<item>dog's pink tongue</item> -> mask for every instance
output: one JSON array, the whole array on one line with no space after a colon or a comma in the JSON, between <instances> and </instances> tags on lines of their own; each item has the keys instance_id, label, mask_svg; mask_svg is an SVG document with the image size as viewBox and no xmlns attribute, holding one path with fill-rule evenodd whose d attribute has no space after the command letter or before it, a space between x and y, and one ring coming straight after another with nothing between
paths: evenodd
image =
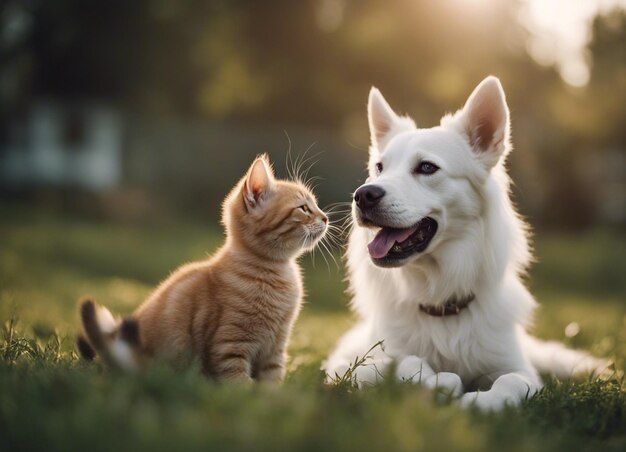
<instances>
[{"instance_id":1,"label":"dog's pink tongue","mask_svg":"<svg viewBox=\"0 0 626 452\"><path fill-rule=\"evenodd\" d=\"M405 229L400 229L382 228L368 245L368 249L372 258L380 258L385 257L396 242L402 242L408 238L412 234L416 231L417 226Z\"/></svg>"}]
</instances>

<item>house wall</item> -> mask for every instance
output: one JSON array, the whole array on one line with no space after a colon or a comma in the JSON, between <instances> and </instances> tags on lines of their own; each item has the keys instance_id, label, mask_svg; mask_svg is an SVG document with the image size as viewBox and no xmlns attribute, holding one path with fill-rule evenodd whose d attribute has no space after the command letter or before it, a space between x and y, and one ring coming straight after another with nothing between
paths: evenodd
<instances>
[{"instance_id":1,"label":"house wall","mask_svg":"<svg viewBox=\"0 0 626 452\"><path fill-rule=\"evenodd\" d=\"M11 187L46 186L75 186L96 191L109 189L119 185L122 177L122 145L123 135L121 118L114 110L98 106L60 107L51 103L40 103L34 107L24 121L12 125L8 141L0 154L0 184Z\"/></svg>"}]
</instances>

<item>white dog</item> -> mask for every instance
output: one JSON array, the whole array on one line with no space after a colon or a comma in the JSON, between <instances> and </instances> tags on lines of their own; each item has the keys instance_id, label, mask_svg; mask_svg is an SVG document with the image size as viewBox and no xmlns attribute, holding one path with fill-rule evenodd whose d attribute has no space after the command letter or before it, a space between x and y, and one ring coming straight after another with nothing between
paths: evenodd
<instances>
[{"instance_id":1,"label":"white dog","mask_svg":"<svg viewBox=\"0 0 626 452\"><path fill-rule=\"evenodd\" d=\"M535 303L521 279L531 259L527 237L527 226L516 213L509 197L509 180L504 163L510 144L509 112L499 80L492 75L479 84L460 111L442 118L441 126L419 130L411 119L397 116L376 88L371 88L368 110L371 139L368 181L354 193L353 214L355 224L349 240L347 259L353 308L360 317L359 323L343 337L323 367L330 378L344 375L357 357L363 357L374 344L383 340L383 347L370 350L371 359L355 369L355 377L359 385L372 384L385 376L390 364L395 361L395 374L398 379L447 388L460 398L462 406L475 404L483 410L498 410L506 404L516 405L542 387L539 371L566 377L578 371L595 372L606 366L606 362L566 348L557 343L546 343L529 336L525 330L531 319Z\"/></svg>"}]
</instances>

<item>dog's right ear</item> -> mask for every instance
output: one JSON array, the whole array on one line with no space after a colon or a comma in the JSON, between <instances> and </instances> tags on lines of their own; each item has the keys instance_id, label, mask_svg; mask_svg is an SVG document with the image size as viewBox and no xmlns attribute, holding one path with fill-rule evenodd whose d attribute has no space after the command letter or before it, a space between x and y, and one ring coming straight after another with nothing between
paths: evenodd
<instances>
[{"instance_id":1,"label":"dog's right ear","mask_svg":"<svg viewBox=\"0 0 626 452\"><path fill-rule=\"evenodd\" d=\"M408 129L416 127L413 121L408 118L398 116L389 105L377 88L372 87L369 94L368 105L368 119L372 145L376 147L381 151L385 141L401 129Z\"/></svg>"}]
</instances>

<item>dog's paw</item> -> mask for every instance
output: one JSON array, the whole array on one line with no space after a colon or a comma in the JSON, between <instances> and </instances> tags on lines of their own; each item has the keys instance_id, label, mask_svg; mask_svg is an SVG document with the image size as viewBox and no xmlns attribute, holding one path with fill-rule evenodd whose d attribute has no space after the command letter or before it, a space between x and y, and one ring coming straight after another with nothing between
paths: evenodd
<instances>
[{"instance_id":1,"label":"dog's paw","mask_svg":"<svg viewBox=\"0 0 626 452\"><path fill-rule=\"evenodd\" d=\"M520 403L519 399L510 394L507 395L502 393L490 391L485 391L483 392L470 392L463 394L459 400L461 407L466 409L469 408L474 407L484 412L494 412L502 410L506 406L516 406Z\"/></svg>"},{"instance_id":2,"label":"dog's paw","mask_svg":"<svg viewBox=\"0 0 626 452\"><path fill-rule=\"evenodd\" d=\"M348 379L356 384L361 389L365 387L372 386L380 382L384 377L381 369L375 363L362 364L352 369L352 364L347 361L335 365L330 373L327 373L326 380L326 384L331 384L343 379Z\"/></svg>"},{"instance_id":3,"label":"dog's paw","mask_svg":"<svg viewBox=\"0 0 626 452\"><path fill-rule=\"evenodd\" d=\"M366 387L372 386L379 383L383 380L384 376L381 370L377 366L376 364L362 364L353 370L354 379L358 385L359 389Z\"/></svg>"},{"instance_id":4,"label":"dog's paw","mask_svg":"<svg viewBox=\"0 0 626 452\"><path fill-rule=\"evenodd\" d=\"M407 381L415 383L422 383L428 378L435 375L435 373L425 360L413 355L406 357L400 361L396 369L396 378L400 381Z\"/></svg>"},{"instance_id":5,"label":"dog's paw","mask_svg":"<svg viewBox=\"0 0 626 452\"><path fill-rule=\"evenodd\" d=\"M537 392L539 386L534 380L533 376L523 372L516 372L503 375L497 378L490 389L486 391L470 392L463 395L460 400L461 407L469 407L474 406L482 411L498 411L507 406L519 406L526 398L530 397Z\"/></svg>"},{"instance_id":6,"label":"dog's paw","mask_svg":"<svg viewBox=\"0 0 626 452\"><path fill-rule=\"evenodd\" d=\"M454 397L460 396L463 392L463 385L460 376L454 373L448 372L439 372L423 380L423 384L430 389L441 389Z\"/></svg>"},{"instance_id":7,"label":"dog's paw","mask_svg":"<svg viewBox=\"0 0 626 452\"><path fill-rule=\"evenodd\" d=\"M461 378L456 374L448 372L443 372L435 373L426 361L416 356L408 356L399 363L396 370L396 376L397 380L405 382L411 382L417 384L421 384L430 389L442 389L454 396L458 396L462 393L463 389Z\"/></svg>"},{"instance_id":8,"label":"dog's paw","mask_svg":"<svg viewBox=\"0 0 626 452\"><path fill-rule=\"evenodd\" d=\"M324 369L326 374L325 383L328 384L333 384L337 382L343 378L346 374L350 368L350 364L346 361L341 363L336 363L331 367L327 367Z\"/></svg>"}]
</instances>

